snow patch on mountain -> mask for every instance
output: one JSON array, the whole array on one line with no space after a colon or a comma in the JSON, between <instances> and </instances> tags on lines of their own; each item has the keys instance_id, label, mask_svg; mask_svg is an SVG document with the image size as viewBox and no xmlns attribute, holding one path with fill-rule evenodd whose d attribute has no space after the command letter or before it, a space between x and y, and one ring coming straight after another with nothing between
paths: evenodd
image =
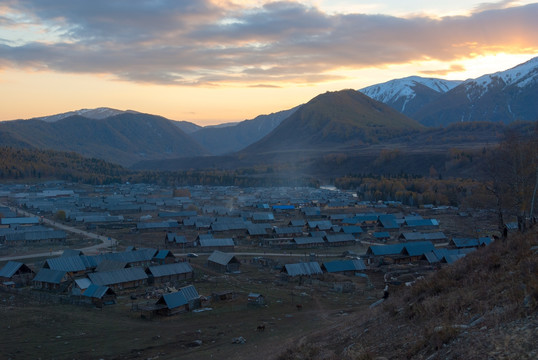
<instances>
[{"instance_id":1,"label":"snow patch on mountain","mask_svg":"<svg viewBox=\"0 0 538 360\"><path fill-rule=\"evenodd\" d=\"M413 99L416 95L414 88L418 83L428 87L433 90L441 93L445 93L461 83L461 81L454 81L432 78L425 78L417 76L411 76L404 78L391 80L387 82L370 86L359 90L362 93L376 100L384 103L393 102L402 97L407 98L407 101Z\"/></svg>"},{"instance_id":2,"label":"snow patch on mountain","mask_svg":"<svg viewBox=\"0 0 538 360\"><path fill-rule=\"evenodd\" d=\"M470 101L473 101L482 97L486 92L495 87L499 86L503 88L510 86L515 86L522 88L528 86L538 80L538 57L536 57L524 63L507 70L481 76L480 78L466 80L463 84L464 85Z\"/></svg>"},{"instance_id":3,"label":"snow patch on mountain","mask_svg":"<svg viewBox=\"0 0 538 360\"><path fill-rule=\"evenodd\" d=\"M105 119L109 117L125 113L139 113L131 110L124 111L106 107L101 107L93 109L81 109L59 114L41 117L35 118L47 122L55 122L66 118L72 116L77 115L92 119L99 120Z\"/></svg>"}]
</instances>

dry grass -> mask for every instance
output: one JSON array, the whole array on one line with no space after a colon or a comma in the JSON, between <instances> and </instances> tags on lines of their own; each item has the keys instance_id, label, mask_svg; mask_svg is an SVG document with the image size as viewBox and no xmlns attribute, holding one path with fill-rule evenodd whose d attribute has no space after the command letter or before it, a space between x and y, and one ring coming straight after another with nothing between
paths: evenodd
<instances>
[{"instance_id":1,"label":"dry grass","mask_svg":"<svg viewBox=\"0 0 538 360\"><path fill-rule=\"evenodd\" d=\"M337 329L322 330L306 342L315 345L317 355L311 359L373 359L377 357L417 359L434 358L484 358L486 353L495 358L532 358L538 355L535 340L538 335L538 256L532 247L538 245L538 228L524 235L515 235L504 241L499 241L486 248L480 249L461 260L440 270L409 288L403 288L395 290L386 302L371 310L355 314ZM300 354L309 354L309 348L289 349L283 359L299 359L302 357L293 357L296 351Z\"/></svg>"}]
</instances>

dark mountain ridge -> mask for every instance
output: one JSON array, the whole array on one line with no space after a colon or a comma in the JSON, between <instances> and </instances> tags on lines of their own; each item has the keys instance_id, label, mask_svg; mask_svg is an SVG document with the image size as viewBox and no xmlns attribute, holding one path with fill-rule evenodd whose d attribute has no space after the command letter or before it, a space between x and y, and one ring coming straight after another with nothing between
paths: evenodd
<instances>
[{"instance_id":1,"label":"dark mountain ridge","mask_svg":"<svg viewBox=\"0 0 538 360\"><path fill-rule=\"evenodd\" d=\"M166 119L158 116L143 114L124 113L100 120L89 119L78 115L71 116L51 123L39 120L19 120L0 123L0 132L11 138L40 149L52 149L62 151L74 151L86 156L95 157L123 165L130 165L143 159L174 158L185 156L201 156L207 154L206 150Z\"/></svg>"}]
</instances>

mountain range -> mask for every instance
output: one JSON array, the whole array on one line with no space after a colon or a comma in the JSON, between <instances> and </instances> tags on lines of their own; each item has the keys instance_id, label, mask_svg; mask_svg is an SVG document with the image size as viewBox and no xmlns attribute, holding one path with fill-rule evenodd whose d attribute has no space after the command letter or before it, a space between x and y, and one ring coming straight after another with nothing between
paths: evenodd
<instances>
[{"instance_id":1,"label":"mountain range","mask_svg":"<svg viewBox=\"0 0 538 360\"><path fill-rule=\"evenodd\" d=\"M235 154L242 158L264 154L280 154L284 156L302 151L317 153L363 148L397 140L399 146L414 142L413 135L426 131L426 127L447 127L451 124L481 121L508 123L518 120L538 120L538 57L527 62L511 69L463 81L453 81L413 76L367 87L359 90L345 90L320 94L307 103L285 110L236 123L204 127L185 121L175 121L159 116L128 110L124 111L108 108L85 109L31 119L0 122L0 145L77 152L85 156L100 158L126 166L142 162L188 158L192 162L214 164L215 160L199 158ZM480 134L486 143L490 135ZM452 135L443 134L447 140Z\"/></svg>"},{"instance_id":2,"label":"mountain range","mask_svg":"<svg viewBox=\"0 0 538 360\"><path fill-rule=\"evenodd\" d=\"M358 90L375 99L384 103L427 126L446 126L455 122L485 121L509 123L518 120L534 121L538 119L538 56L513 68L491 74L484 75L476 79L469 79L465 81L450 81L439 79L412 77L393 80Z\"/></svg>"}]
</instances>

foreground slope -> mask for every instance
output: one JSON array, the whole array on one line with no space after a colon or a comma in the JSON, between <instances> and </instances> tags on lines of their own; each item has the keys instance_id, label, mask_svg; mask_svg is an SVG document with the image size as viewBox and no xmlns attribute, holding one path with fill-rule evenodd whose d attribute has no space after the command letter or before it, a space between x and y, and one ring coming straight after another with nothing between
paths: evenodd
<instances>
[{"instance_id":1,"label":"foreground slope","mask_svg":"<svg viewBox=\"0 0 538 360\"><path fill-rule=\"evenodd\" d=\"M52 149L62 151L74 151L85 156L95 157L123 165L129 165L144 159L156 159L175 158L185 156L201 156L208 152L167 119L157 116L145 114L124 113L100 120L90 119L77 115L51 122L47 122L39 120L19 120L0 123L0 133L4 133L6 138L28 144L39 149Z\"/></svg>"},{"instance_id":2,"label":"foreground slope","mask_svg":"<svg viewBox=\"0 0 538 360\"><path fill-rule=\"evenodd\" d=\"M299 359L468 359L536 359L538 355L536 344L538 329L538 228L536 227L524 235L518 234L503 240L498 240L489 246L478 250L422 280L417 280L411 287L391 288L388 300L373 309L351 315L339 324L321 330L315 335L293 340L294 346L280 354L278 360Z\"/></svg>"},{"instance_id":3,"label":"foreground slope","mask_svg":"<svg viewBox=\"0 0 538 360\"><path fill-rule=\"evenodd\" d=\"M354 90L343 90L319 95L301 107L279 125L275 130L259 141L251 145L241 152L245 154L276 152L313 149L317 150L338 149L339 147L367 143L374 143L413 131L421 129L421 125L384 104L374 100Z\"/></svg>"}]
</instances>

